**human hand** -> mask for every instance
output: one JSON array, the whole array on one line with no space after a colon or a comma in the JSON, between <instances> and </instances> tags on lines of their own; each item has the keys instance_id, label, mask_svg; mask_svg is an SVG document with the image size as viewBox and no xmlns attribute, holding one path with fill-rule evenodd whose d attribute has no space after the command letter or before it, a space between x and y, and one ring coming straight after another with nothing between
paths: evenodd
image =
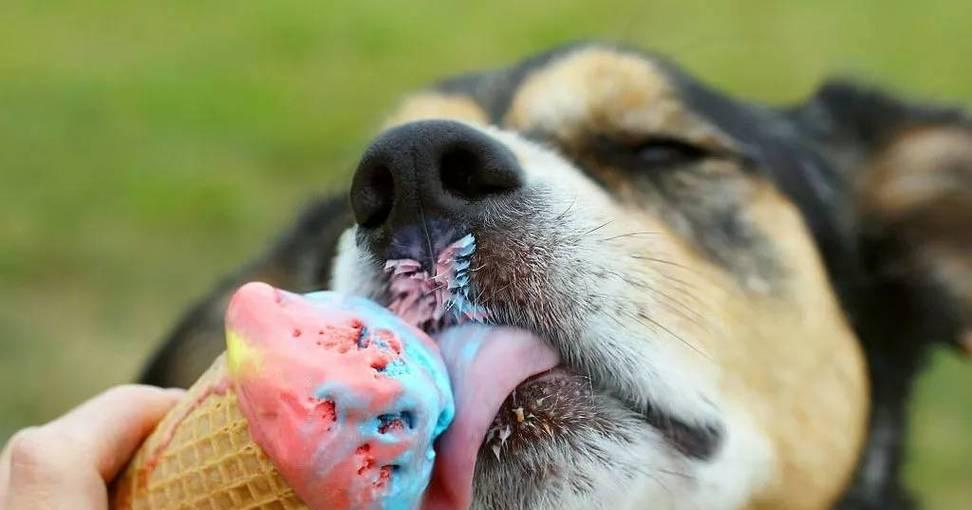
<instances>
[{"instance_id":1,"label":"human hand","mask_svg":"<svg viewBox=\"0 0 972 510\"><path fill-rule=\"evenodd\" d=\"M24 429L13 436L0 454L0 508L7 510L108 510L107 485L125 465L143 440L184 392L180 390L166 390L148 386L127 385L113 388L80 405L61 417L45 425Z\"/></svg>"}]
</instances>

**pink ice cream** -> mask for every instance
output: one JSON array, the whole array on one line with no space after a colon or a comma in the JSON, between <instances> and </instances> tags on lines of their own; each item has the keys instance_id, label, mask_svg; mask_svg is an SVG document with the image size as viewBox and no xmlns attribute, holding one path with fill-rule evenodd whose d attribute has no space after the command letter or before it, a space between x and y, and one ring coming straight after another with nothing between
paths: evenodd
<instances>
[{"instance_id":1,"label":"pink ice cream","mask_svg":"<svg viewBox=\"0 0 972 510\"><path fill-rule=\"evenodd\" d=\"M435 455L431 445L453 419L453 401L447 373L435 343L427 335L371 301L328 292L300 295L288 293L261 283L250 283L239 289L231 301L226 317L229 368L242 410L249 423L252 438L262 448L294 491L314 510L410 510L418 507L429 480Z\"/></svg>"}]
</instances>

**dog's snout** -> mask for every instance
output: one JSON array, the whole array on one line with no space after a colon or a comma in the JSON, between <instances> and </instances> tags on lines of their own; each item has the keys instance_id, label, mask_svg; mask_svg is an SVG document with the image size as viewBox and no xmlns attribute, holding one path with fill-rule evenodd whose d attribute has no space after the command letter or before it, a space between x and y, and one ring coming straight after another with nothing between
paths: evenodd
<instances>
[{"instance_id":1,"label":"dog's snout","mask_svg":"<svg viewBox=\"0 0 972 510\"><path fill-rule=\"evenodd\" d=\"M354 175L351 191L351 203L356 222L364 228L408 226L422 221L423 215L434 216L460 221L475 213L488 199L510 194L522 186L522 173L516 158L509 149L489 135L466 125L454 121L432 120L410 123L388 130L367 149Z\"/></svg>"}]
</instances>

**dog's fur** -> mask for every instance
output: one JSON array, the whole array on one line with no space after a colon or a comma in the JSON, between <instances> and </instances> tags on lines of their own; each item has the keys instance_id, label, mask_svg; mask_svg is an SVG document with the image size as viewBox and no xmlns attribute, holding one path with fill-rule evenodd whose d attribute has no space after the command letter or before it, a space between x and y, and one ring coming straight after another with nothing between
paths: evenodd
<instances>
[{"instance_id":1,"label":"dog's fur","mask_svg":"<svg viewBox=\"0 0 972 510\"><path fill-rule=\"evenodd\" d=\"M477 234L479 299L497 321L535 330L551 341L572 368L589 375L598 401L588 427L578 427L567 442L548 442L511 452L499 462L481 454L476 477L476 509L686 508L907 509L917 506L900 482L902 456L911 386L933 344L969 345L972 332L972 118L957 110L916 104L847 82L829 82L802 105L771 107L726 97L697 81L660 57L613 45L581 43L539 55L510 68L452 78L405 99L385 128L429 118L455 119L485 133L512 150L525 174L525 186L513 205L488 208L468 226ZM143 380L162 385L189 385L222 348L222 316L228 294L243 281L262 280L297 292L329 287L384 300L383 255L367 249L343 197L314 201L268 252L220 285L187 314L152 361Z\"/></svg>"}]
</instances>

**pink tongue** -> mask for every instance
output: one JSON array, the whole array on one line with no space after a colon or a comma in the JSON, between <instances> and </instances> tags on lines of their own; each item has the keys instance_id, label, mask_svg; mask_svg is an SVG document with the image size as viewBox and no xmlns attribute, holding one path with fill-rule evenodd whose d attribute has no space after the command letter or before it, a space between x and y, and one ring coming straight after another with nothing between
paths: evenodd
<instances>
[{"instance_id":1,"label":"pink tongue","mask_svg":"<svg viewBox=\"0 0 972 510\"><path fill-rule=\"evenodd\" d=\"M525 330L477 325L465 325L449 329L437 338L452 382L456 407L456 418L437 443L437 458L422 510L465 510L471 505L473 476L478 451L495 416L506 397L525 379L559 365L559 355L539 338Z\"/></svg>"}]
</instances>

